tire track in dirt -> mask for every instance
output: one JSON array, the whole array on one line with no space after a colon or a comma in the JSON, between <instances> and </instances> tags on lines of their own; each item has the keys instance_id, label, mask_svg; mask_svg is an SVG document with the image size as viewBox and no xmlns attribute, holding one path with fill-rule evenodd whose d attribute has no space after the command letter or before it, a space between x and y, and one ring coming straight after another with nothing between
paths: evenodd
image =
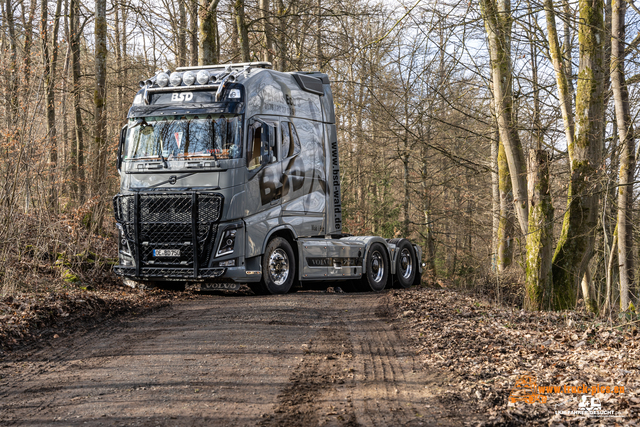
<instances>
[{"instance_id":1,"label":"tire track in dirt","mask_svg":"<svg viewBox=\"0 0 640 427\"><path fill-rule=\"evenodd\" d=\"M330 321L310 342L303 360L291 376L288 385L280 394L273 413L263 415L262 427L307 425L314 426L445 426L462 424L461 414L449 412L440 399L444 391L440 386L450 381L443 373L427 372L419 366L418 360L413 353L410 343L392 322L390 300L387 295L363 295L336 296Z\"/></svg>"}]
</instances>

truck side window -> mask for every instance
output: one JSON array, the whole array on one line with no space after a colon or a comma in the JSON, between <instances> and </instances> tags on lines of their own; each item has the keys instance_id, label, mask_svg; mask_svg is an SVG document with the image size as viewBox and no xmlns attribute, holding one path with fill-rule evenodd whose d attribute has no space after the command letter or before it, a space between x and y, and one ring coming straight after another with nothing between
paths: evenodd
<instances>
[{"instance_id":1,"label":"truck side window","mask_svg":"<svg viewBox=\"0 0 640 427\"><path fill-rule=\"evenodd\" d=\"M296 155L300 152L301 148L300 143L295 127L292 123L289 122L290 131L291 135L292 143L290 146L288 157L295 155Z\"/></svg>"},{"instance_id":2,"label":"truck side window","mask_svg":"<svg viewBox=\"0 0 640 427\"><path fill-rule=\"evenodd\" d=\"M280 156L280 160L290 156L290 147L292 146L291 139L291 135L289 129L289 122L280 122L280 131L282 138L282 146Z\"/></svg>"},{"instance_id":3,"label":"truck side window","mask_svg":"<svg viewBox=\"0 0 640 427\"><path fill-rule=\"evenodd\" d=\"M250 132L250 138L248 150L248 161L247 166L249 170L255 169L261 165L261 131L262 133L261 123L256 121L252 124Z\"/></svg>"}]
</instances>

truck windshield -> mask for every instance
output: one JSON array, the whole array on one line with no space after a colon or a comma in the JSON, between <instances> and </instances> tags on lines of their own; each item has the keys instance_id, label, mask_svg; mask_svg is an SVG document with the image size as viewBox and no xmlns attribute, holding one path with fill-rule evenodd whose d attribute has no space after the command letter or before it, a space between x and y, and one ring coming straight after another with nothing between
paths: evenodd
<instances>
[{"instance_id":1,"label":"truck windshield","mask_svg":"<svg viewBox=\"0 0 640 427\"><path fill-rule=\"evenodd\" d=\"M158 116L130 119L125 144L125 159L130 160L156 158L172 159L198 157L214 157L218 159L236 159L242 157L241 131L241 121L239 116L209 115L185 115L183 116Z\"/></svg>"}]
</instances>

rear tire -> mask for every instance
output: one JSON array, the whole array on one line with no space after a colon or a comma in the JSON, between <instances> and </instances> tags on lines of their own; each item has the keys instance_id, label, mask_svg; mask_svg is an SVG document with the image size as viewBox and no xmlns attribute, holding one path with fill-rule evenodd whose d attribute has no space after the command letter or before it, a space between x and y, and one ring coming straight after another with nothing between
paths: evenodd
<instances>
[{"instance_id":1,"label":"rear tire","mask_svg":"<svg viewBox=\"0 0 640 427\"><path fill-rule=\"evenodd\" d=\"M389 256L385 247L380 243L373 243L369 249L366 258L365 264L366 268L366 272L361 279L359 287L361 291L365 291L380 292L385 289L389 279L390 269Z\"/></svg>"},{"instance_id":2,"label":"rear tire","mask_svg":"<svg viewBox=\"0 0 640 427\"><path fill-rule=\"evenodd\" d=\"M397 242L396 269L394 284L396 288L405 289L411 287L415 282L416 277L418 274L417 258L413 247L407 239L401 239Z\"/></svg>"},{"instance_id":3,"label":"rear tire","mask_svg":"<svg viewBox=\"0 0 640 427\"><path fill-rule=\"evenodd\" d=\"M290 244L285 238L277 237L269 242L262 260L262 284L265 290L272 294L286 294L291 288L295 279L296 268L296 263L294 254Z\"/></svg>"}]
</instances>

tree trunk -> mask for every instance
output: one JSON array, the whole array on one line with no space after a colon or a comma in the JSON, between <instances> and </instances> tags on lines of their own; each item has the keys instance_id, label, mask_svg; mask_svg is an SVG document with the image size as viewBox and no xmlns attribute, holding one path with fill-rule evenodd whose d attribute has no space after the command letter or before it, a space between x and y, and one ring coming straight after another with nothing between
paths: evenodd
<instances>
[{"instance_id":1,"label":"tree trunk","mask_svg":"<svg viewBox=\"0 0 640 427\"><path fill-rule=\"evenodd\" d=\"M323 24L322 15L322 0L317 0L317 8L316 42L316 58L318 71L322 71L324 64L324 57L322 47L322 22Z\"/></svg>"},{"instance_id":2,"label":"tree trunk","mask_svg":"<svg viewBox=\"0 0 640 427\"><path fill-rule=\"evenodd\" d=\"M564 68L568 87L571 95L575 95L575 89L573 85L572 55L572 44L570 19L573 15L570 7L569 0L563 0L563 9L565 17L564 24L563 39L564 37L563 48Z\"/></svg>"},{"instance_id":3,"label":"tree trunk","mask_svg":"<svg viewBox=\"0 0 640 427\"><path fill-rule=\"evenodd\" d=\"M198 0L189 0L189 22L190 56L190 66L198 66L199 51L198 47L199 43L198 38Z\"/></svg>"},{"instance_id":4,"label":"tree trunk","mask_svg":"<svg viewBox=\"0 0 640 427\"><path fill-rule=\"evenodd\" d=\"M263 26L265 46L262 57L263 60L269 62L273 62L273 42L272 29L270 7L269 0L260 0L260 10L261 18L263 22Z\"/></svg>"},{"instance_id":5,"label":"tree trunk","mask_svg":"<svg viewBox=\"0 0 640 427\"><path fill-rule=\"evenodd\" d=\"M421 182L423 190L423 212L425 224L424 236L426 252L426 268L431 271L432 276L436 277L435 256L435 244L433 234L433 230L431 214L431 208L429 187L427 183L427 180L429 176L428 165L428 149L431 137L431 124L429 121L426 125L426 139L427 143L423 145L422 177Z\"/></svg>"},{"instance_id":6,"label":"tree trunk","mask_svg":"<svg viewBox=\"0 0 640 427\"><path fill-rule=\"evenodd\" d=\"M570 163L573 158L574 140L574 126L572 106L572 95L568 79L568 73L566 69L567 63L564 59L561 50L557 33L554 8L552 0L545 0L544 7L546 12L546 16L549 46L552 61L556 75L556 81L565 131ZM565 33L565 44L567 41Z\"/></svg>"},{"instance_id":7,"label":"tree trunk","mask_svg":"<svg viewBox=\"0 0 640 427\"><path fill-rule=\"evenodd\" d=\"M71 50L70 42L66 44L65 58L63 63L62 82L62 97L61 101L63 133L62 154L62 172L61 181L65 194L69 193L73 194L73 191L69 191L69 178L70 164L69 160L70 144L68 124L67 98L69 93L69 70ZM63 20L64 24L64 40L68 42L70 32L69 23L67 18L69 15L69 0L64 0Z\"/></svg>"},{"instance_id":8,"label":"tree trunk","mask_svg":"<svg viewBox=\"0 0 640 427\"><path fill-rule=\"evenodd\" d=\"M604 105L604 24L603 15L604 5L602 0L579 0L579 34L580 46L579 71L576 101L576 125L568 195L568 207L564 218L562 230L554 256L553 267L554 298L552 307L558 310L574 308L576 301L576 297L580 282L591 258L593 250L598 209L597 176L601 164L602 142L602 121Z\"/></svg>"},{"instance_id":9,"label":"tree trunk","mask_svg":"<svg viewBox=\"0 0 640 427\"><path fill-rule=\"evenodd\" d=\"M625 61L625 43L626 27L625 23L626 5L625 0L614 0L612 4L612 19L611 58L611 79L620 147L620 159L617 220L618 236L618 248L620 291L620 309L623 311L628 309L630 300L629 293L633 280L634 265L633 258L633 236L632 232L633 220L632 216L633 186L635 167L635 138L632 118L630 112L629 95L626 83L624 67Z\"/></svg>"},{"instance_id":10,"label":"tree trunk","mask_svg":"<svg viewBox=\"0 0 640 427\"><path fill-rule=\"evenodd\" d=\"M611 311L613 306L612 297L612 293L613 283L615 279L614 277L617 265L615 261L618 259L617 243L618 245L618 227L616 224L612 240L612 245L607 265L606 276L606 283L604 305L601 314L608 315Z\"/></svg>"},{"instance_id":11,"label":"tree trunk","mask_svg":"<svg viewBox=\"0 0 640 427\"><path fill-rule=\"evenodd\" d=\"M402 206L403 212L403 237L409 237L410 211L410 203L409 196L410 192L409 171L409 122L408 99L405 103L405 122L404 124L405 128L403 138L403 143L401 159L402 161L403 173L402 178L404 198Z\"/></svg>"},{"instance_id":12,"label":"tree trunk","mask_svg":"<svg viewBox=\"0 0 640 427\"><path fill-rule=\"evenodd\" d=\"M33 24L37 2L33 0L31 0L28 17L24 14L23 19L23 23L25 35L24 42L24 53L23 66L25 83L24 87L25 95L28 93L30 85L29 84L31 73L31 51L33 40Z\"/></svg>"},{"instance_id":13,"label":"tree trunk","mask_svg":"<svg viewBox=\"0 0 640 427\"><path fill-rule=\"evenodd\" d=\"M73 91L72 95L73 99L75 139L75 149L71 149L73 182L77 184L77 199L80 204L84 203L85 197L84 145L83 136L83 125L80 102L80 78L81 72L79 39L80 41L79 16L79 0L71 0L70 13L70 31L71 35L70 39L72 52L71 61Z\"/></svg>"},{"instance_id":14,"label":"tree trunk","mask_svg":"<svg viewBox=\"0 0 640 427\"><path fill-rule=\"evenodd\" d=\"M499 209L499 218L497 240L497 268L500 273L510 266L513 258L514 224L512 212L513 200L512 189L509 169L506 157L504 146L500 139L498 150L498 161L499 193L500 206Z\"/></svg>"},{"instance_id":15,"label":"tree trunk","mask_svg":"<svg viewBox=\"0 0 640 427\"><path fill-rule=\"evenodd\" d=\"M95 118L94 152L96 156L95 168L92 181L92 195L95 196L104 194L106 174L106 115L105 111L106 93L106 65L107 47L106 43L107 33L106 10L106 0L96 0L95 5L95 73L96 77L94 98Z\"/></svg>"},{"instance_id":16,"label":"tree trunk","mask_svg":"<svg viewBox=\"0 0 640 427\"><path fill-rule=\"evenodd\" d=\"M249 48L248 27L245 18L245 5L244 0L236 0L234 5L236 14L236 21L238 30L240 49L241 47L242 62L250 62L251 60Z\"/></svg>"},{"instance_id":17,"label":"tree trunk","mask_svg":"<svg viewBox=\"0 0 640 427\"><path fill-rule=\"evenodd\" d=\"M200 0L200 4L199 47L199 52L198 65L202 66L205 65L217 64L219 60L218 32L217 13L217 7L220 0Z\"/></svg>"},{"instance_id":18,"label":"tree trunk","mask_svg":"<svg viewBox=\"0 0 640 427\"><path fill-rule=\"evenodd\" d=\"M178 50L177 61L177 65L180 67L186 66L187 62L186 30L187 26L187 15L185 1L187 0L178 0L179 16L178 32L177 37Z\"/></svg>"},{"instance_id":19,"label":"tree trunk","mask_svg":"<svg viewBox=\"0 0 640 427\"><path fill-rule=\"evenodd\" d=\"M120 19L120 10L121 6L119 2L113 0L114 18L114 25L115 31L114 31L116 62L116 71L118 79L117 90L117 115L119 118L124 109L124 87L125 81L123 80L122 71L123 66L122 61L121 42ZM182 0L179 3L183 4Z\"/></svg>"},{"instance_id":20,"label":"tree trunk","mask_svg":"<svg viewBox=\"0 0 640 427\"><path fill-rule=\"evenodd\" d=\"M8 103L7 114L7 128L13 130L14 128L14 122L17 116L18 105L17 90L18 86L17 77L17 52L15 26L13 14L14 12L10 0L6 0L4 10L4 19L8 28L9 42L9 55L8 84L6 88L6 92L5 99Z\"/></svg>"},{"instance_id":21,"label":"tree trunk","mask_svg":"<svg viewBox=\"0 0 640 427\"><path fill-rule=\"evenodd\" d=\"M509 0L503 0L499 2L495 0L481 0L480 4L489 43L491 62L494 102L500 135L500 140L504 146L506 158L508 163L514 196L514 204L516 213L522 233L526 236L528 224L526 168L522 146L514 119L512 85L513 78L511 65L510 48L512 19Z\"/></svg>"},{"instance_id":22,"label":"tree trunk","mask_svg":"<svg viewBox=\"0 0 640 427\"><path fill-rule=\"evenodd\" d=\"M278 18L278 41L277 43L278 47L276 51L277 55L277 70L284 72L286 69L287 46L286 29L287 21L286 16L287 12L284 6L283 0L277 0Z\"/></svg>"},{"instance_id":23,"label":"tree trunk","mask_svg":"<svg viewBox=\"0 0 640 427\"><path fill-rule=\"evenodd\" d=\"M551 302L552 276L551 271L552 261L553 221L554 211L551 201L549 179L549 154L542 150L531 150L529 161L528 188L529 202L529 222L526 255L526 297L525 304L529 310L545 310L550 308Z\"/></svg>"},{"instance_id":24,"label":"tree trunk","mask_svg":"<svg viewBox=\"0 0 640 427\"><path fill-rule=\"evenodd\" d=\"M500 216L500 194L499 187L498 164L499 133L496 126L496 133L493 140L491 140L491 169L492 191L492 245L491 249L492 257L491 263L492 267L492 271L497 271L498 236Z\"/></svg>"},{"instance_id":25,"label":"tree trunk","mask_svg":"<svg viewBox=\"0 0 640 427\"><path fill-rule=\"evenodd\" d=\"M57 172L58 160L55 103L55 95L54 91L55 83L55 71L59 49L57 41L58 35L62 0L57 0L51 39L51 50L49 50L48 23L48 0L42 0L41 7L41 26L42 48L44 71L44 83L46 94L47 128L49 151L49 183L50 187L49 191L48 202L51 208L57 209Z\"/></svg>"}]
</instances>

